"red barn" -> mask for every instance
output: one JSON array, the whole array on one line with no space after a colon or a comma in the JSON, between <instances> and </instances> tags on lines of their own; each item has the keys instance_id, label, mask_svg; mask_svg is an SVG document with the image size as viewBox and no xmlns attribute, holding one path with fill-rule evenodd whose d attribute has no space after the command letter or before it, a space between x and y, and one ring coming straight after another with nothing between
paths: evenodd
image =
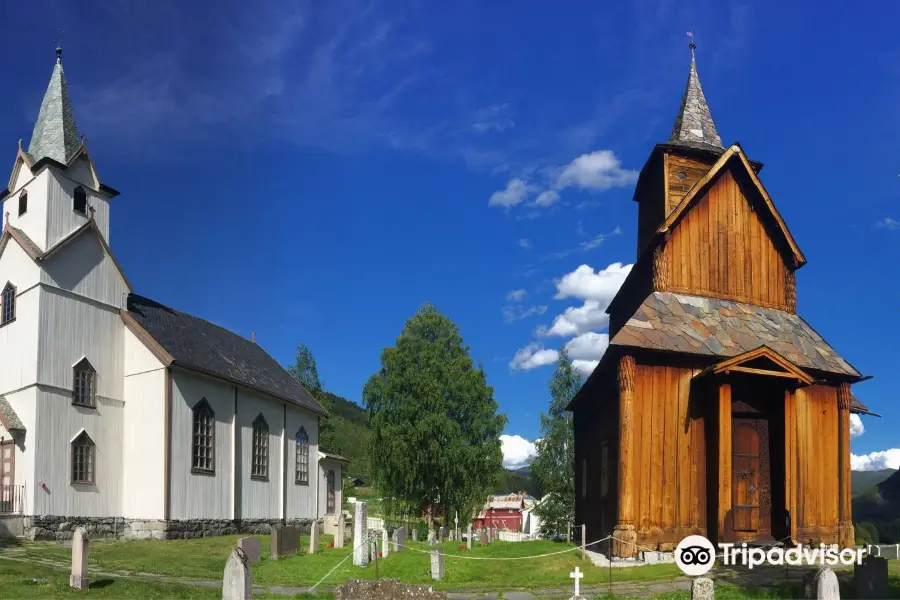
<instances>
[{"instance_id":1,"label":"red barn","mask_svg":"<svg viewBox=\"0 0 900 600\"><path fill-rule=\"evenodd\" d=\"M512 531L522 531L523 511L525 504L523 494L491 496L473 520L473 528L479 529L484 528L504 529Z\"/></svg>"}]
</instances>

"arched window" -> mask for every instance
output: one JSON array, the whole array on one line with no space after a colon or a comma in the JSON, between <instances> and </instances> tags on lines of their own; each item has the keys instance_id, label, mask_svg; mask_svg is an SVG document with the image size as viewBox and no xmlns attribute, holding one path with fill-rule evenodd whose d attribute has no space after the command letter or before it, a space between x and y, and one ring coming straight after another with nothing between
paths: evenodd
<instances>
[{"instance_id":1,"label":"arched window","mask_svg":"<svg viewBox=\"0 0 900 600\"><path fill-rule=\"evenodd\" d=\"M95 445L86 432L82 431L71 443L71 454L72 458L71 481L73 483L93 484L95 471Z\"/></svg>"},{"instance_id":2,"label":"arched window","mask_svg":"<svg viewBox=\"0 0 900 600\"><path fill-rule=\"evenodd\" d=\"M309 485L309 439L305 429L301 426L295 436L295 455L296 459L295 476L295 480L297 484Z\"/></svg>"},{"instance_id":3,"label":"arched window","mask_svg":"<svg viewBox=\"0 0 900 600\"><path fill-rule=\"evenodd\" d=\"M259 414L252 424L252 459L251 478L262 479L268 479L269 456L268 453L268 437L269 429L266 421L262 414Z\"/></svg>"},{"instance_id":4,"label":"arched window","mask_svg":"<svg viewBox=\"0 0 900 600\"><path fill-rule=\"evenodd\" d=\"M215 459L215 420L214 413L206 399L202 398L193 408L192 465L192 472L214 473Z\"/></svg>"},{"instance_id":5,"label":"arched window","mask_svg":"<svg viewBox=\"0 0 900 600\"><path fill-rule=\"evenodd\" d=\"M95 389L96 371L85 357L84 358L73 367L73 404L89 407L95 407Z\"/></svg>"},{"instance_id":6,"label":"arched window","mask_svg":"<svg viewBox=\"0 0 900 600\"><path fill-rule=\"evenodd\" d=\"M0 325L4 325L14 320L16 315L16 309L15 305L16 301L16 287L8 281L2 292L2 317L0 320Z\"/></svg>"},{"instance_id":7,"label":"arched window","mask_svg":"<svg viewBox=\"0 0 900 600\"><path fill-rule=\"evenodd\" d=\"M28 196L27 191L23 190L20 194L19 198L18 209L18 216L21 216L27 212L27 202Z\"/></svg>"},{"instance_id":8,"label":"arched window","mask_svg":"<svg viewBox=\"0 0 900 600\"><path fill-rule=\"evenodd\" d=\"M77 186L74 191L73 198L73 210L83 215L87 215L87 198L85 190L82 186Z\"/></svg>"}]
</instances>

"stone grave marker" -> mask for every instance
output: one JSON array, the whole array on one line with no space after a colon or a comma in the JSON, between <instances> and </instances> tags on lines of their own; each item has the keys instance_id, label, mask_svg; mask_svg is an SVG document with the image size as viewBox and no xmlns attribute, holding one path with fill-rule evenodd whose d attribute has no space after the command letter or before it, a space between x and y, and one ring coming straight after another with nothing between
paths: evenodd
<instances>
[{"instance_id":1,"label":"stone grave marker","mask_svg":"<svg viewBox=\"0 0 900 600\"><path fill-rule=\"evenodd\" d=\"M310 537L309 554L314 554L318 551L319 547L319 532L318 521L314 521L311 526L310 533Z\"/></svg>"},{"instance_id":2,"label":"stone grave marker","mask_svg":"<svg viewBox=\"0 0 900 600\"><path fill-rule=\"evenodd\" d=\"M245 552L239 547L235 547L230 554L226 562L223 578L222 600L247 600L251 599L251 570L249 558Z\"/></svg>"},{"instance_id":3,"label":"stone grave marker","mask_svg":"<svg viewBox=\"0 0 900 600\"><path fill-rule=\"evenodd\" d=\"M299 533L296 527L286 526L277 523L271 532L270 557L273 560L277 560L281 557L296 554L299 549Z\"/></svg>"},{"instance_id":4,"label":"stone grave marker","mask_svg":"<svg viewBox=\"0 0 900 600\"><path fill-rule=\"evenodd\" d=\"M87 590L89 588L88 571L88 563L89 541L85 528L81 527L77 527L73 535L72 542L72 560L70 578L70 588Z\"/></svg>"},{"instance_id":5,"label":"stone grave marker","mask_svg":"<svg viewBox=\"0 0 900 600\"><path fill-rule=\"evenodd\" d=\"M489 538L486 532L482 530L481 535L481 544L484 545L488 545L490 542Z\"/></svg>"},{"instance_id":6,"label":"stone grave marker","mask_svg":"<svg viewBox=\"0 0 900 600\"><path fill-rule=\"evenodd\" d=\"M880 600L888 597L889 590L888 585L888 564L886 558L881 557L865 556L860 564L855 565L853 579L855 594L855 598L862 599Z\"/></svg>"},{"instance_id":7,"label":"stone grave marker","mask_svg":"<svg viewBox=\"0 0 900 600\"><path fill-rule=\"evenodd\" d=\"M418 529L417 527L413 527L411 531L412 542L413 541L417 541L417 533Z\"/></svg>"},{"instance_id":8,"label":"stone grave marker","mask_svg":"<svg viewBox=\"0 0 900 600\"><path fill-rule=\"evenodd\" d=\"M472 540L472 527L470 523L467 528L467 549L471 550L473 541Z\"/></svg>"},{"instance_id":9,"label":"stone grave marker","mask_svg":"<svg viewBox=\"0 0 900 600\"><path fill-rule=\"evenodd\" d=\"M442 544L445 540L445 534L444 527L440 526L438 530L437 542Z\"/></svg>"},{"instance_id":10,"label":"stone grave marker","mask_svg":"<svg viewBox=\"0 0 900 600\"><path fill-rule=\"evenodd\" d=\"M403 551L406 541L406 527L400 527L395 529L393 535L394 551L398 552Z\"/></svg>"},{"instance_id":11,"label":"stone grave marker","mask_svg":"<svg viewBox=\"0 0 900 600\"><path fill-rule=\"evenodd\" d=\"M840 600L840 595L838 580L834 572L828 568L820 568L813 571L808 571L804 576L804 598L807 600Z\"/></svg>"},{"instance_id":12,"label":"stone grave marker","mask_svg":"<svg viewBox=\"0 0 900 600\"><path fill-rule=\"evenodd\" d=\"M382 557L386 559L389 555L390 551L390 544L387 529L383 529L381 533L382 543L381 542L382 550Z\"/></svg>"},{"instance_id":13,"label":"stone grave marker","mask_svg":"<svg viewBox=\"0 0 900 600\"><path fill-rule=\"evenodd\" d=\"M344 548L345 526L345 521L344 516L342 511L337 517L336 524L336 528L334 538L334 548Z\"/></svg>"},{"instance_id":14,"label":"stone grave marker","mask_svg":"<svg viewBox=\"0 0 900 600\"><path fill-rule=\"evenodd\" d=\"M428 531L428 533L427 544L430 546L434 546L436 542L435 531L432 529Z\"/></svg>"},{"instance_id":15,"label":"stone grave marker","mask_svg":"<svg viewBox=\"0 0 900 600\"><path fill-rule=\"evenodd\" d=\"M584 573L580 572L580 568L576 566L574 572L570 573L569 576L570 578L574 579L574 595L568 600L585 600L583 596L580 595L580 579L584 577Z\"/></svg>"},{"instance_id":16,"label":"stone grave marker","mask_svg":"<svg viewBox=\"0 0 900 600\"><path fill-rule=\"evenodd\" d=\"M354 507L353 536L353 543L354 547L353 554L353 564L359 567L363 567L367 565L369 561L369 550L365 541L367 534L367 507L366 503L360 502L355 502Z\"/></svg>"},{"instance_id":17,"label":"stone grave marker","mask_svg":"<svg viewBox=\"0 0 900 600\"><path fill-rule=\"evenodd\" d=\"M705 577L698 577L693 580L691 586L691 600L714 600L714 584L712 579Z\"/></svg>"},{"instance_id":18,"label":"stone grave marker","mask_svg":"<svg viewBox=\"0 0 900 600\"><path fill-rule=\"evenodd\" d=\"M431 574L433 579L439 581L444 578L444 553L442 548L431 551Z\"/></svg>"},{"instance_id":19,"label":"stone grave marker","mask_svg":"<svg viewBox=\"0 0 900 600\"><path fill-rule=\"evenodd\" d=\"M237 547L243 550L247 556L251 564L258 564L261 560L261 543L259 538L255 537L244 537L238 539Z\"/></svg>"}]
</instances>

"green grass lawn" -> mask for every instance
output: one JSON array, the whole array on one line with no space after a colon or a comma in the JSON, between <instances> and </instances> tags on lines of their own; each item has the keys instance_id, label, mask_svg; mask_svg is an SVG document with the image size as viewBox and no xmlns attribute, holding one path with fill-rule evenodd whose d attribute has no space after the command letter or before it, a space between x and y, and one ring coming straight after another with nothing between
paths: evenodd
<instances>
[{"instance_id":1,"label":"green grass lawn","mask_svg":"<svg viewBox=\"0 0 900 600\"><path fill-rule=\"evenodd\" d=\"M491 561L461 559L454 556L511 558L554 552L574 546L548 541L517 543L495 542L487 547L475 546L472 551L458 550L458 543L444 543L446 576L440 583L431 580L429 555L412 549L428 550L424 543L408 542L411 548L401 552L392 552L389 557L378 561L378 575L408 582L433 584L439 589L563 588L571 584L568 574L578 565L585 574L582 585L596 585L607 581L609 570L595 567L588 561L581 561L577 551L540 559ZM154 541L91 541L89 567L109 572L150 573L174 577L217 581L221 579L225 561L239 536L225 536L192 540ZM253 582L258 585L307 586L315 584L351 552L349 545L343 549L329 549L330 536L322 536L321 551L312 555L305 554L270 561L268 552L269 536L261 536L263 561L253 567ZM674 565L655 565L647 567L611 570L613 581L670 579L680 574ZM20 556L49 559L65 565L70 559L70 549L48 542L22 542L15 550ZM321 585L335 585L350 579L373 579L377 576L374 562L365 568L357 568L348 559L330 575ZM301 536L301 548L308 548L309 536Z\"/></svg>"}]
</instances>

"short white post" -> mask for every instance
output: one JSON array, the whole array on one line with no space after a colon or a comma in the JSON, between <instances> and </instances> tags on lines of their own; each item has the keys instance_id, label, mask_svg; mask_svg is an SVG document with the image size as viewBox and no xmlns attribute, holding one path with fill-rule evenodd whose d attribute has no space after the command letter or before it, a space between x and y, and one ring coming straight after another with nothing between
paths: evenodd
<instances>
[{"instance_id":1,"label":"short white post","mask_svg":"<svg viewBox=\"0 0 900 600\"><path fill-rule=\"evenodd\" d=\"M582 560L586 560L586 525L582 524L581 529L581 556Z\"/></svg>"}]
</instances>

